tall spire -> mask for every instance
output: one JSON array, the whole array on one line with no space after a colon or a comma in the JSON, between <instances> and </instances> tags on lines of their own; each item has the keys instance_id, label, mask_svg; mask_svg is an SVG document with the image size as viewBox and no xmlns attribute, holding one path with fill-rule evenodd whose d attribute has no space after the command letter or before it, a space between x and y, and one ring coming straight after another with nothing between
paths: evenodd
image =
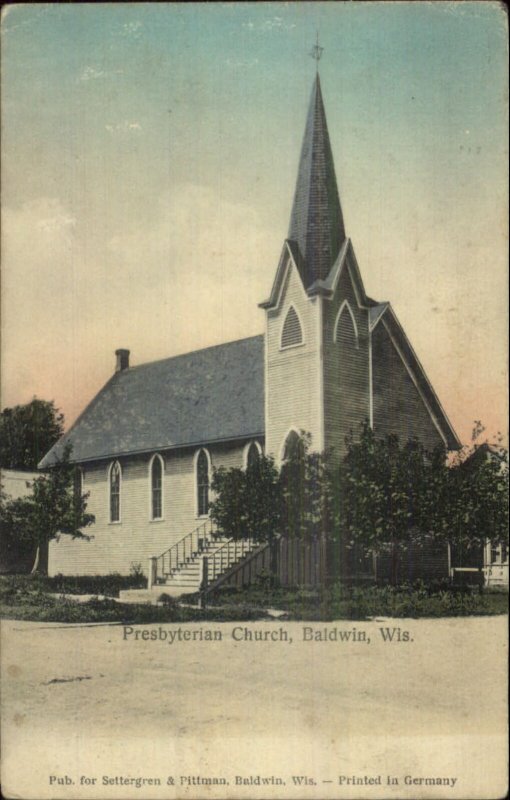
<instances>
[{"instance_id":1,"label":"tall spire","mask_svg":"<svg viewBox=\"0 0 510 800\"><path fill-rule=\"evenodd\" d=\"M301 259L300 270L306 289L317 279L325 279L334 263L345 238L345 232L337 185L333 160L321 90L318 71L313 86L301 153L297 181L290 223L288 238L298 243Z\"/></svg>"}]
</instances>

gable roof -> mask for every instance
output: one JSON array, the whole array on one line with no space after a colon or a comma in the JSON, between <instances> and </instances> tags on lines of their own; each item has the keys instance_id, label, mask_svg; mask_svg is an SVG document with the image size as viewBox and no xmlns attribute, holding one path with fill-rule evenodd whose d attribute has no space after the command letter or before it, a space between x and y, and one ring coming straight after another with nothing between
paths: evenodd
<instances>
[{"instance_id":1,"label":"gable roof","mask_svg":"<svg viewBox=\"0 0 510 800\"><path fill-rule=\"evenodd\" d=\"M288 239L297 243L300 255L298 267L306 290L316 280L326 278L337 257L341 246L345 239L345 231L324 107L319 77L317 73L312 92L301 152L295 193L289 229Z\"/></svg>"},{"instance_id":2,"label":"gable roof","mask_svg":"<svg viewBox=\"0 0 510 800\"><path fill-rule=\"evenodd\" d=\"M380 321L389 333L394 345L407 368L414 377L415 384L427 407L432 419L440 431L445 444L449 450L459 450L462 445L450 421L447 416L429 379L394 311L390 303L382 303L369 310L375 312L370 329L373 335L377 335L377 331Z\"/></svg>"},{"instance_id":3,"label":"gable roof","mask_svg":"<svg viewBox=\"0 0 510 800\"><path fill-rule=\"evenodd\" d=\"M256 336L129 368L114 374L68 431L40 462L39 468L50 467L61 454L67 441L72 444L72 462L82 462L118 456L264 435L264 336Z\"/></svg>"}]
</instances>

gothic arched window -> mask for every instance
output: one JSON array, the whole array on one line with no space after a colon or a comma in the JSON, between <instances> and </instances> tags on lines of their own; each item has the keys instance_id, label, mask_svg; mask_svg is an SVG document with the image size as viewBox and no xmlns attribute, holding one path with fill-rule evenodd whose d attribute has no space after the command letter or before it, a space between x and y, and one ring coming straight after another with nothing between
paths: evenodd
<instances>
[{"instance_id":1,"label":"gothic arched window","mask_svg":"<svg viewBox=\"0 0 510 800\"><path fill-rule=\"evenodd\" d=\"M292 305L288 310L282 330L281 341L281 347L282 349L299 345L303 343L303 334L301 324L297 312Z\"/></svg>"},{"instance_id":2,"label":"gothic arched window","mask_svg":"<svg viewBox=\"0 0 510 800\"><path fill-rule=\"evenodd\" d=\"M196 459L196 480L197 502L197 513L199 517L208 515L209 506L209 460L207 452L201 448Z\"/></svg>"},{"instance_id":3,"label":"gothic arched window","mask_svg":"<svg viewBox=\"0 0 510 800\"><path fill-rule=\"evenodd\" d=\"M260 457L261 453L260 448L256 442L251 442L248 447L246 454L246 468L253 467L258 461Z\"/></svg>"},{"instance_id":4,"label":"gothic arched window","mask_svg":"<svg viewBox=\"0 0 510 800\"><path fill-rule=\"evenodd\" d=\"M152 460L150 470L151 492L151 518L154 520L162 519L163 515L163 462L161 456L155 455Z\"/></svg>"},{"instance_id":5,"label":"gothic arched window","mask_svg":"<svg viewBox=\"0 0 510 800\"><path fill-rule=\"evenodd\" d=\"M286 438L283 451L283 461L287 461L292 458L303 458L305 453L303 440L295 430L291 430Z\"/></svg>"},{"instance_id":6,"label":"gothic arched window","mask_svg":"<svg viewBox=\"0 0 510 800\"><path fill-rule=\"evenodd\" d=\"M342 305L338 313L334 329L334 342L349 345L358 348L359 344L358 339L358 332L355 320L349 304L345 301Z\"/></svg>"},{"instance_id":7,"label":"gothic arched window","mask_svg":"<svg viewBox=\"0 0 510 800\"><path fill-rule=\"evenodd\" d=\"M110 466L109 481L109 495L110 517L110 522L120 522L121 484L121 471L119 463L116 461Z\"/></svg>"}]
</instances>

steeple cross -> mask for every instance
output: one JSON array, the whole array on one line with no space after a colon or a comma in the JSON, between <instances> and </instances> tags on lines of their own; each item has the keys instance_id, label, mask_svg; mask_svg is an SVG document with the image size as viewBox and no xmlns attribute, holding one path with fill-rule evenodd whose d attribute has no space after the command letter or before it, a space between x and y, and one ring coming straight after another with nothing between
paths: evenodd
<instances>
[{"instance_id":1,"label":"steeple cross","mask_svg":"<svg viewBox=\"0 0 510 800\"><path fill-rule=\"evenodd\" d=\"M317 31L316 42L311 51L309 55L316 60L317 72L318 70L318 66L324 50L324 48L319 45L319 35Z\"/></svg>"}]
</instances>

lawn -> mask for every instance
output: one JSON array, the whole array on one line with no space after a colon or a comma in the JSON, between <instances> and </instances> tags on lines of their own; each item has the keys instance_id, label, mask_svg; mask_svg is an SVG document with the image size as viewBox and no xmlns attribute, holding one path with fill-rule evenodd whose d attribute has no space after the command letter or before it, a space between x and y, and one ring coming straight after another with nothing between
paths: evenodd
<instances>
[{"instance_id":1,"label":"lawn","mask_svg":"<svg viewBox=\"0 0 510 800\"><path fill-rule=\"evenodd\" d=\"M47 622L84 623L110 622L127 624L169 622L252 620L267 618L267 609L280 610L287 619L299 621L364 620L380 616L400 618L484 616L506 613L508 608L508 594L501 592L482 592L472 589L455 590L443 585L428 587L423 584L393 586L350 586L338 583L321 590L274 588L265 583L239 590L225 589L208 598L207 609L198 609L198 595L188 595L180 602L166 596L163 605L127 604L114 600L121 588L136 588L146 581L136 576L109 575L88 577L0 576L0 613L3 618ZM104 595L91 597L86 603L72 597L79 594Z\"/></svg>"}]
</instances>

